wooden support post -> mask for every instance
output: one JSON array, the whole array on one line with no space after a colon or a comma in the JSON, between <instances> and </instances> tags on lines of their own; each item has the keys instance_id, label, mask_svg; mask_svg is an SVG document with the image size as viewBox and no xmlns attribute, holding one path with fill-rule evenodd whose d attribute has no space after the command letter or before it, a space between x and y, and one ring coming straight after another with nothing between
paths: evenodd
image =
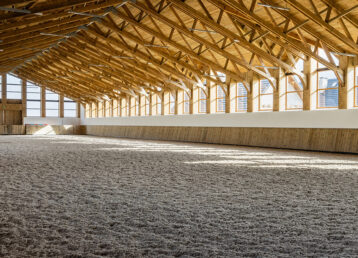
<instances>
[{"instance_id":1,"label":"wooden support post","mask_svg":"<svg viewBox=\"0 0 358 258\"><path fill-rule=\"evenodd\" d=\"M256 112L258 111L259 99L259 83L260 83L259 79L255 76L254 75L252 71L251 71L247 73L247 81L249 82L250 86L250 90L247 95L247 112Z\"/></svg>"},{"instance_id":2,"label":"wooden support post","mask_svg":"<svg viewBox=\"0 0 358 258\"><path fill-rule=\"evenodd\" d=\"M174 102L175 100L174 105L174 114L177 115L178 115L179 110L177 109L179 109L178 102L178 91L172 91L172 95L175 95L173 96L174 98Z\"/></svg>"},{"instance_id":3,"label":"wooden support post","mask_svg":"<svg viewBox=\"0 0 358 258\"><path fill-rule=\"evenodd\" d=\"M2 94L1 98L2 100L2 104L6 104L7 102L7 75L8 74L4 73L2 75L2 89L1 94ZM4 120L5 122L5 118L4 116ZM5 115L5 112L4 113Z\"/></svg>"},{"instance_id":4,"label":"wooden support post","mask_svg":"<svg viewBox=\"0 0 358 258\"><path fill-rule=\"evenodd\" d=\"M229 104L230 113L232 113L236 112L236 95L237 87L236 89L237 84L236 86L237 83L230 83L230 89L229 93L230 105Z\"/></svg>"},{"instance_id":5,"label":"wooden support post","mask_svg":"<svg viewBox=\"0 0 358 258\"><path fill-rule=\"evenodd\" d=\"M190 89L189 98L189 114L194 114L194 89L192 89L194 88Z\"/></svg>"},{"instance_id":6,"label":"wooden support post","mask_svg":"<svg viewBox=\"0 0 358 258\"><path fill-rule=\"evenodd\" d=\"M339 86L339 109L350 109L354 107L354 80L355 80L354 76L354 71L353 58L349 57L341 56L339 62L340 60L340 66L343 71L343 85Z\"/></svg>"},{"instance_id":7,"label":"wooden support post","mask_svg":"<svg viewBox=\"0 0 358 258\"><path fill-rule=\"evenodd\" d=\"M41 117L46 117L46 89L45 87L41 87L41 102L40 100L41 104Z\"/></svg>"},{"instance_id":8,"label":"wooden support post","mask_svg":"<svg viewBox=\"0 0 358 258\"><path fill-rule=\"evenodd\" d=\"M280 67L279 69L275 71L276 87L273 92L273 111L277 111L276 112L280 111L284 111L286 107L285 106L285 95L286 87L285 82L286 84L285 75Z\"/></svg>"},{"instance_id":9,"label":"wooden support post","mask_svg":"<svg viewBox=\"0 0 358 258\"><path fill-rule=\"evenodd\" d=\"M23 79L21 80L22 84L22 121L24 121L24 119L27 115L27 83L26 79Z\"/></svg>"},{"instance_id":10,"label":"wooden support post","mask_svg":"<svg viewBox=\"0 0 358 258\"><path fill-rule=\"evenodd\" d=\"M113 117L114 116L114 112L113 108L114 100L112 99L109 101L110 105L110 117Z\"/></svg>"},{"instance_id":11,"label":"wooden support post","mask_svg":"<svg viewBox=\"0 0 358 258\"><path fill-rule=\"evenodd\" d=\"M207 113L216 113L216 105L217 105L216 101L217 85L213 85L212 83L209 83L210 87L208 91L209 93L207 104ZM209 107L209 111L208 109Z\"/></svg>"},{"instance_id":12,"label":"wooden support post","mask_svg":"<svg viewBox=\"0 0 358 258\"><path fill-rule=\"evenodd\" d=\"M163 105L164 101L164 92L160 92L162 93L159 93L159 95L161 102L161 106L160 115L164 115L164 103Z\"/></svg>"},{"instance_id":13,"label":"wooden support post","mask_svg":"<svg viewBox=\"0 0 358 258\"><path fill-rule=\"evenodd\" d=\"M153 95L151 94L150 93L147 99L148 102L149 100L148 106L149 104L149 114L147 115L151 116L153 114L152 110L153 111L152 99ZM163 106L163 103L162 104Z\"/></svg>"},{"instance_id":14,"label":"wooden support post","mask_svg":"<svg viewBox=\"0 0 358 258\"><path fill-rule=\"evenodd\" d=\"M306 86L303 91L303 110L309 110L316 109L317 102L316 97L317 91L316 86L317 88L317 70L316 72L317 66L317 61L311 58L310 58L304 62L304 72L306 79Z\"/></svg>"},{"instance_id":15,"label":"wooden support post","mask_svg":"<svg viewBox=\"0 0 358 258\"><path fill-rule=\"evenodd\" d=\"M81 110L82 106L81 103L77 102L76 101L77 108L76 109L77 113L76 116L77 118L81 118Z\"/></svg>"},{"instance_id":16,"label":"wooden support post","mask_svg":"<svg viewBox=\"0 0 358 258\"><path fill-rule=\"evenodd\" d=\"M62 118L64 117L64 96L65 95L61 94L59 96L59 117Z\"/></svg>"},{"instance_id":17,"label":"wooden support post","mask_svg":"<svg viewBox=\"0 0 358 258\"><path fill-rule=\"evenodd\" d=\"M207 95L206 104L206 113L209 114L211 113L211 110L213 110L214 113L215 111L215 101L214 99L214 103L213 105L212 103L212 96L215 96L216 94L213 95L212 92L212 91L214 87L212 87L212 83L210 81L208 84L209 87L206 91ZM213 106L213 108L212 108L212 104ZM199 97L200 99L200 96Z\"/></svg>"},{"instance_id":18,"label":"wooden support post","mask_svg":"<svg viewBox=\"0 0 358 258\"><path fill-rule=\"evenodd\" d=\"M92 103L91 103L89 104L88 105L88 110L89 108L88 113L88 117L85 118L92 118Z\"/></svg>"},{"instance_id":19,"label":"wooden support post","mask_svg":"<svg viewBox=\"0 0 358 258\"><path fill-rule=\"evenodd\" d=\"M231 104L232 106L231 102L232 88L230 84L226 85L226 87L227 90L225 96L225 113L231 113Z\"/></svg>"}]
</instances>

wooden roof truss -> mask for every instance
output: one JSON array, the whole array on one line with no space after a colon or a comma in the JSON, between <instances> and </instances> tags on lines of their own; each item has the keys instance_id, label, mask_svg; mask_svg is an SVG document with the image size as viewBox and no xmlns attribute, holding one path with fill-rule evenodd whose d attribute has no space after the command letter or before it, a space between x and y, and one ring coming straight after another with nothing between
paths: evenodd
<instances>
[{"instance_id":1,"label":"wooden roof truss","mask_svg":"<svg viewBox=\"0 0 358 258\"><path fill-rule=\"evenodd\" d=\"M334 57L343 53L355 56L358 52L357 38L358 26L358 1L308 0L183 0L99 0L95 1L81 0L53 1L33 0L2 1L0 8L0 72L10 72L84 103L126 95L135 96L142 94L157 93L164 89L173 90L180 88L188 92L194 86L205 88L211 83L215 85L227 85L233 82L242 82L249 91L251 90L247 75L250 70L258 77L267 79L273 87L277 87L274 68L281 68L284 72L297 75L305 86L305 77L302 72L297 70L295 64L299 58L305 60L311 58L318 61L334 72L341 84L344 78L342 69L334 63ZM328 58L322 58L318 53L318 48L323 48Z\"/></svg>"}]
</instances>

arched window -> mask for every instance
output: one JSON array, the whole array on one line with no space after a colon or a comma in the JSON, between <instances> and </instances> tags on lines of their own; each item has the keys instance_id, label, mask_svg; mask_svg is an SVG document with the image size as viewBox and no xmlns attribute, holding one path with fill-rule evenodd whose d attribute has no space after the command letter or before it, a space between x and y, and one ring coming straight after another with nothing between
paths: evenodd
<instances>
[{"instance_id":1,"label":"arched window","mask_svg":"<svg viewBox=\"0 0 358 258\"><path fill-rule=\"evenodd\" d=\"M247 91L243 83L238 83L236 84L235 97L235 111L238 112L246 112L247 110Z\"/></svg>"},{"instance_id":2,"label":"arched window","mask_svg":"<svg viewBox=\"0 0 358 258\"><path fill-rule=\"evenodd\" d=\"M175 94L169 93L169 114L175 114L176 99L174 95Z\"/></svg>"},{"instance_id":3,"label":"arched window","mask_svg":"<svg viewBox=\"0 0 358 258\"><path fill-rule=\"evenodd\" d=\"M339 89L338 91L339 84L338 80L334 72L322 64L317 62L317 98L316 107L317 109L334 108L338 108L338 101ZM325 60L329 60L325 52L321 48L318 52L320 57L324 58ZM333 60L335 61L336 65L339 65L339 61L336 57L332 55Z\"/></svg>"},{"instance_id":4,"label":"arched window","mask_svg":"<svg viewBox=\"0 0 358 258\"><path fill-rule=\"evenodd\" d=\"M198 113L207 113L207 96L204 90L205 89L199 88L199 101L198 99L199 103L198 108L199 108Z\"/></svg>"},{"instance_id":5,"label":"arched window","mask_svg":"<svg viewBox=\"0 0 358 258\"><path fill-rule=\"evenodd\" d=\"M183 114L189 114L190 112L190 98L189 94L185 91L184 90L183 101Z\"/></svg>"},{"instance_id":6,"label":"arched window","mask_svg":"<svg viewBox=\"0 0 358 258\"><path fill-rule=\"evenodd\" d=\"M217 85L216 88L216 112L218 113L225 112L226 106L225 92L224 91L220 85Z\"/></svg>"}]
</instances>

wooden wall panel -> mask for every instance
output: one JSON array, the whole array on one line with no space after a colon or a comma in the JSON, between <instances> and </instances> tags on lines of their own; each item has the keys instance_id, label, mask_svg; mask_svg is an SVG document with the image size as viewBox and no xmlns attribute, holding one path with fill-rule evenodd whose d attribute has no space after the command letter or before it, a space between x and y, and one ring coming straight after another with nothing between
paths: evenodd
<instances>
[{"instance_id":1,"label":"wooden wall panel","mask_svg":"<svg viewBox=\"0 0 358 258\"><path fill-rule=\"evenodd\" d=\"M7 125L21 125L22 123L22 111L14 110L6 110L4 111L5 119L4 124Z\"/></svg>"},{"instance_id":2,"label":"wooden wall panel","mask_svg":"<svg viewBox=\"0 0 358 258\"><path fill-rule=\"evenodd\" d=\"M21 125L0 125L0 135L24 135L25 133L25 126Z\"/></svg>"},{"instance_id":3,"label":"wooden wall panel","mask_svg":"<svg viewBox=\"0 0 358 258\"><path fill-rule=\"evenodd\" d=\"M24 133L27 135L35 135L33 134L40 135L80 135L84 134L85 131L83 126L76 126L70 125L72 126L64 125L66 126L58 125L48 125L44 126L40 125L27 125L25 126L26 130Z\"/></svg>"},{"instance_id":4,"label":"wooden wall panel","mask_svg":"<svg viewBox=\"0 0 358 258\"><path fill-rule=\"evenodd\" d=\"M358 153L358 129L322 129L300 128L231 128L209 127L168 127L124 126L85 126L85 133L89 135L113 137L118 137L154 140L167 140L189 142L225 144L261 147L284 148L290 149L339 152Z\"/></svg>"}]
</instances>

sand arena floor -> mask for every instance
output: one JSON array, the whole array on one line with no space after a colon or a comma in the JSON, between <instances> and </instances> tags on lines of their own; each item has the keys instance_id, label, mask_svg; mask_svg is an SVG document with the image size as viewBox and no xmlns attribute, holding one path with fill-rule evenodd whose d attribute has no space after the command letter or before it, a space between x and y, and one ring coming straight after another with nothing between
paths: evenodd
<instances>
[{"instance_id":1,"label":"sand arena floor","mask_svg":"<svg viewBox=\"0 0 358 258\"><path fill-rule=\"evenodd\" d=\"M158 257L188 257L192 256L211 257L248 257L298 257L302 256L341 257L358 257L358 156L348 155L197 144L92 137L86 136L0 136L0 256L7 257L69 256L82 257L138 257L143 256Z\"/></svg>"}]
</instances>

